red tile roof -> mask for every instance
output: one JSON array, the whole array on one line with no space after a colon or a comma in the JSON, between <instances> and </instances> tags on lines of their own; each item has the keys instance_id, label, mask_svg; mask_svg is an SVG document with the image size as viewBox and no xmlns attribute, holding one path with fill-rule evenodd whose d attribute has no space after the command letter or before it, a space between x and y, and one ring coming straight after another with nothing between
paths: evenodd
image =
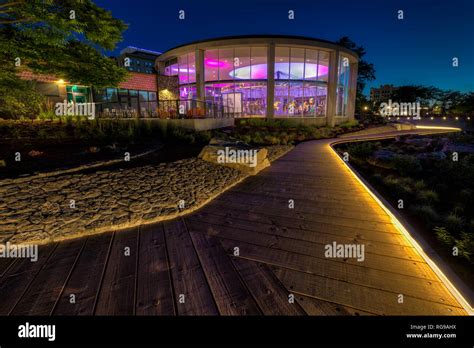
<instances>
[{"instance_id":1,"label":"red tile roof","mask_svg":"<svg viewBox=\"0 0 474 348\"><path fill-rule=\"evenodd\" d=\"M131 89L151 91L157 91L157 79L156 74L151 74L139 73L129 72L129 78L125 81L119 84L119 88Z\"/></svg>"},{"instance_id":2,"label":"red tile roof","mask_svg":"<svg viewBox=\"0 0 474 348\"><path fill-rule=\"evenodd\" d=\"M127 80L119 84L119 88L140 90L153 91L157 91L157 79L156 74L149 74L129 72L129 76ZM20 78L26 80L35 80L41 82L47 82L52 83L56 82L60 79L53 75L37 74L27 70L24 70L19 73ZM70 82L65 81L66 84Z\"/></svg>"}]
</instances>

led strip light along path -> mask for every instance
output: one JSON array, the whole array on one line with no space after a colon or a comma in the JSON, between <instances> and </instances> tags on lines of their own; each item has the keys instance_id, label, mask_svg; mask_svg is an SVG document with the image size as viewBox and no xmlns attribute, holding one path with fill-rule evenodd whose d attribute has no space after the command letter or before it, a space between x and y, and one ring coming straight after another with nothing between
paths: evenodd
<instances>
[{"instance_id":1,"label":"led strip light along path","mask_svg":"<svg viewBox=\"0 0 474 348\"><path fill-rule=\"evenodd\" d=\"M416 134L425 135L461 131L461 129L452 127L423 126L419 125L416 130L403 132L387 133L357 136L349 136L345 138L332 140L328 141L328 150L346 167L348 171L357 181L370 195L385 212L390 218L393 224L397 229L417 251L436 274L449 291L466 311L470 315L474 315L474 309L454 284L455 282L459 287L463 287L469 291L466 285L445 265L444 273L438 264L444 263L441 259L412 227L407 224L401 216L383 197L379 195L363 177L356 172L349 163L345 161L339 156L334 148L334 145L354 142L378 140L393 138L402 134ZM428 253L434 256L429 257ZM425 252L426 248L429 252ZM445 273L449 273L448 277Z\"/></svg>"},{"instance_id":2,"label":"led strip light along path","mask_svg":"<svg viewBox=\"0 0 474 348\"><path fill-rule=\"evenodd\" d=\"M331 146L339 142L387 138L410 132L405 131L384 133L379 129L375 135L352 135L346 138L311 141L300 144L257 175L250 177L223 193L195 212L169 221L39 246L39 261L0 259L0 315L282 315L464 315L473 313L459 284L428 251L417 237L376 193L337 154ZM327 257L325 248L334 244L365 247L360 258ZM455 129L415 129L411 133L447 132ZM68 300L70 292L83 299L72 306ZM122 257L125 246L130 246L133 257ZM179 294L187 294L185 304L177 304ZM289 294L294 294L295 303L288 303ZM289 199L294 200L294 209L289 209Z\"/></svg>"}]
</instances>

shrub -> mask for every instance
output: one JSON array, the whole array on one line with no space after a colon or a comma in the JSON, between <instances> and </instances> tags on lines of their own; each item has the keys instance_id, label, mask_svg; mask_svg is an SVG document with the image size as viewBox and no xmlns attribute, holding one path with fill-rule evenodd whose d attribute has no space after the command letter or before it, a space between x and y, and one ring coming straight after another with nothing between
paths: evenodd
<instances>
[{"instance_id":1,"label":"shrub","mask_svg":"<svg viewBox=\"0 0 474 348\"><path fill-rule=\"evenodd\" d=\"M438 195L435 191L431 190L422 190L417 192L417 199L422 202L429 203L435 203L439 201L439 199Z\"/></svg>"},{"instance_id":2,"label":"shrub","mask_svg":"<svg viewBox=\"0 0 474 348\"><path fill-rule=\"evenodd\" d=\"M413 186L415 190L423 190L426 186L425 182L422 180L417 180L414 184Z\"/></svg>"},{"instance_id":3,"label":"shrub","mask_svg":"<svg viewBox=\"0 0 474 348\"><path fill-rule=\"evenodd\" d=\"M458 249L459 255L463 257L469 261L472 262L474 261L472 258L474 251L474 234L470 233L462 232L461 234L461 238L455 241L455 245Z\"/></svg>"},{"instance_id":4,"label":"shrub","mask_svg":"<svg viewBox=\"0 0 474 348\"><path fill-rule=\"evenodd\" d=\"M348 147L348 151L352 156L365 158L370 156L375 150L375 144L371 142L355 142L357 143L349 144Z\"/></svg>"},{"instance_id":5,"label":"shrub","mask_svg":"<svg viewBox=\"0 0 474 348\"><path fill-rule=\"evenodd\" d=\"M351 120L353 121L348 121L343 123L339 125L340 128L345 129L349 129L355 127L359 125L359 121L355 120Z\"/></svg>"},{"instance_id":6,"label":"shrub","mask_svg":"<svg viewBox=\"0 0 474 348\"><path fill-rule=\"evenodd\" d=\"M428 226L432 225L440 220L440 218L438 214L434 209L434 208L428 205L414 205L409 207L409 209L413 215L418 217L425 222Z\"/></svg>"},{"instance_id":7,"label":"shrub","mask_svg":"<svg viewBox=\"0 0 474 348\"><path fill-rule=\"evenodd\" d=\"M415 157L410 155L395 155L392 160L394 167L401 175L406 176L416 175L422 171L422 167L419 160Z\"/></svg>"},{"instance_id":8,"label":"shrub","mask_svg":"<svg viewBox=\"0 0 474 348\"><path fill-rule=\"evenodd\" d=\"M209 131L200 131L195 134L196 141L200 143L209 143L212 137L212 133Z\"/></svg>"},{"instance_id":9,"label":"shrub","mask_svg":"<svg viewBox=\"0 0 474 348\"><path fill-rule=\"evenodd\" d=\"M445 227L435 227L433 230L435 233L438 240L443 244L450 247L455 243L455 239L453 237L447 230Z\"/></svg>"},{"instance_id":10,"label":"shrub","mask_svg":"<svg viewBox=\"0 0 474 348\"><path fill-rule=\"evenodd\" d=\"M15 81L15 85L10 85L6 79L5 81L0 81L0 95L2 96L0 99L0 116L9 119L14 119L27 118L34 119L44 109L46 101L45 97L35 91L35 83L28 81Z\"/></svg>"},{"instance_id":11,"label":"shrub","mask_svg":"<svg viewBox=\"0 0 474 348\"><path fill-rule=\"evenodd\" d=\"M413 193L413 186L414 182L412 178L407 178L397 177L393 175L388 175L382 179L384 184L391 189L393 193L399 197L410 197Z\"/></svg>"},{"instance_id":12,"label":"shrub","mask_svg":"<svg viewBox=\"0 0 474 348\"><path fill-rule=\"evenodd\" d=\"M451 213L445 217L445 223L448 229L453 232L455 233L459 233L462 229L464 224L464 220L459 216L455 213Z\"/></svg>"}]
</instances>

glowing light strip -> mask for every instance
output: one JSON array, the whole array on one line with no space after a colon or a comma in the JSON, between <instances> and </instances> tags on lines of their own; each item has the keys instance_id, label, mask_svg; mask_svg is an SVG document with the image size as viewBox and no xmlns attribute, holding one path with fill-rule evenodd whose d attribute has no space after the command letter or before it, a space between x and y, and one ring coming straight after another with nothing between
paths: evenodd
<instances>
[{"instance_id":1,"label":"glowing light strip","mask_svg":"<svg viewBox=\"0 0 474 348\"><path fill-rule=\"evenodd\" d=\"M416 125L414 126L418 129L424 129L441 130L459 131L463 130L462 129L454 127L435 126L428 126Z\"/></svg>"},{"instance_id":2,"label":"glowing light strip","mask_svg":"<svg viewBox=\"0 0 474 348\"><path fill-rule=\"evenodd\" d=\"M332 146L341 143L347 143L361 140L338 140L328 143L329 150L349 171L352 175L387 214L390 218L392 223L418 252L439 278L449 291L456 299L466 312L470 315L474 315L474 310L469 303L445 275L441 269L430 258L424 251L422 247L418 243L411 235L403 225L397 218L371 190L355 172L337 153ZM441 127L434 127L422 126L422 129L444 129L448 128L451 130L460 130L459 128ZM367 141L371 140L369 137ZM388 137L393 137L392 135Z\"/></svg>"}]
</instances>

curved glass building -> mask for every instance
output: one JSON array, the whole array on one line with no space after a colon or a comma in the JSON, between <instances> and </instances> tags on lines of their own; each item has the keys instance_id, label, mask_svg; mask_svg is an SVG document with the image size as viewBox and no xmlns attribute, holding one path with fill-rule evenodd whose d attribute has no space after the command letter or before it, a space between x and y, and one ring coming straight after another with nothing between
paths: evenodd
<instances>
[{"instance_id":1,"label":"curved glass building","mask_svg":"<svg viewBox=\"0 0 474 348\"><path fill-rule=\"evenodd\" d=\"M358 56L353 52L331 42L302 37L284 36L242 36L221 38L199 41L176 47L165 52L157 58L155 67L159 72L158 83L159 99L178 98L184 102L193 100L210 102L232 108L237 116L246 117L286 118L301 119L310 123L333 125L353 119L356 88ZM168 80L174 79L174 84Z\"/></svg>"}]
</instances>

